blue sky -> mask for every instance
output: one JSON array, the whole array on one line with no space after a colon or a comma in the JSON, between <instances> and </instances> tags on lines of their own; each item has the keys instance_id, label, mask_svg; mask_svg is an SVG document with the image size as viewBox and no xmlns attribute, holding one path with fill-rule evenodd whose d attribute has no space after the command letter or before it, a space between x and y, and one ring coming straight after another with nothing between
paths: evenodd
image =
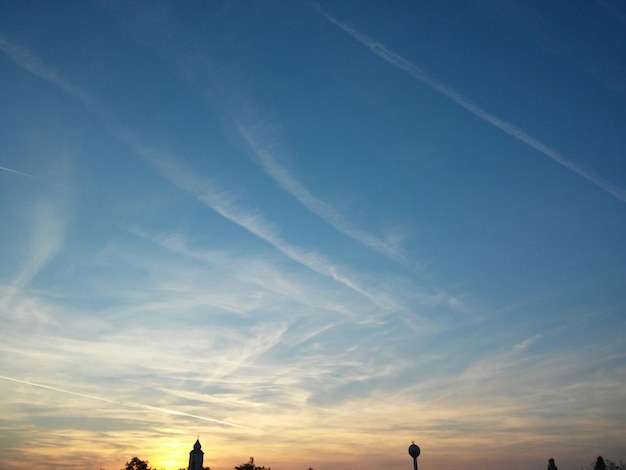
<instances>
[{"instance_id":1,"label":"blue sky","mask_svg":"<svg viewBox=\"0 0 626 470\"><path fill-rule=\"evenodd\" d=\"M250 458L275 469L399 468L412 465L406 449L413 439L422 447L421 468L540 468L552 456L561 468L580 468L600 456L626 459L626 319L626 8L616 0L590 2L462 0L447 2L54 2L4 1L0 7L0 355L0 467L11 470L31 468L119 468L135 454L166 470L182 468L198 433L211 469L226 470Z\"/></svg>"}]
</instances>

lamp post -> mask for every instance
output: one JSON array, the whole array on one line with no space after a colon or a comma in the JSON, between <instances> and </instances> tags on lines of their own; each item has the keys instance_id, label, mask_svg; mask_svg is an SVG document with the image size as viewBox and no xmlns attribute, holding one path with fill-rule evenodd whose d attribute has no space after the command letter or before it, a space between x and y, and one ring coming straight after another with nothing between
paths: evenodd
<instances>
[{"instance_id":1,"label":"lamp post","mask_svg":"<svg viewBox=\"0 0 626 470\"><path fill-rule=\"evenodd\" d=\"M416 445L414 441L413 441L411 445L409 446L408 451L412 458L413 458L414 464L414 470L418 470L417 459L421 452L421 450L418 445Z\"/></svg>"}]
</instances>

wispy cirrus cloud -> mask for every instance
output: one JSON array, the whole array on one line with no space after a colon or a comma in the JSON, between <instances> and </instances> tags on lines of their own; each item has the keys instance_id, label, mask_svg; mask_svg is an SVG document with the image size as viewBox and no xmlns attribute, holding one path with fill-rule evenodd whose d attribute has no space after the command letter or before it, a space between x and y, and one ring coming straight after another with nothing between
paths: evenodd
<instances>
[{"instance_id":1,"label":"wispy cirrus cloud","mask_svg":"<svg viewBox=\"0 0 626 470\"><path fill-rule=\"evenodd\" d=\"M327 20L348 34L358 42L372 51L375 55L397 68L406 72L413 78L436 91L468 111L475 116L499 129L533 148L562 166L570 170L622 201L626 203L626 191L620 187L578 164L517 127L497 117L474 103L453 89L428 74L401 56L388 49L383 45L362 33L352 26L337 19L325 11L318 4L312 3L313 7Z\"/></svg>"},{"instance_id":2,"label":"wispy cirrus cloud","mask_svg":"<svg viewBox=\"0 0 626 470\"><path fill-rule=\"evenodd\" d=\"M40 58L33 54L27 49L19 45L0 35L0 50L10 57L16 64L33 74L57 86L67 93L76 96L81 94L80 90L71 86L71 85L43 63Z\"/></svg>"},{"instance_id":3,"label":"wispy cirrus cloud","mask_svg":"<svg viewBox=\"0 0 626 470\"><path fill-rule=\"evenodd\" d=\"M334 207L317 197L282 166L278 162L274 157L259 141L252 131L246 126L238 125L237 129L258 158L264 171L284 190L293 196L304 206L313 213L332 226L341 233L355 240L363 245L371 248L397 261L406 262L401 255L397 246L379 238L366 231L356 228L339 213Z\"/></svg>"},{"instance_id":4,"label":"wispy cirrus cloud","mask_svg":"<svg viewBox=\"0 0 626 470\"><path fill-rule=\"evenodd\" d=\"M64 77L51 68L39 57L26 48L14 42L0 34L0 50L8 56L18 65L27 71L40 78L50 83L55 85L68 94L80 100L87 109L102 118L104 108L100 106L83 90L73 85Z\"/></svg>"},{"instance_id":5,"label":"wispy cirrus cloud","mask_svg":"<svg viewBox=\"0 0 626 470\"><path fill-rule=\"evenodd\" d=\"M390 307L385 301L361 286L322 256L312 252L308 252L288 243L279 236L275 227L262 216L236 204L234 194L216 189L209 181L202 181L190 171L170 158L153 151L147 146L128 129L120 125L117 118L84 91L73 85L65 78L50 68L39 58L28 50L9 41L0 36L0 49L8 55L21 67L39 77L56 85L70 95L80 100L88 110L100 118L114 136L129 146L157 169L164 176L178 187L193 195L199 200L222 216L270 244L292 260L322 275L327 276L369 299L377 305L386 308Z\"/></svg>"},{"instance_id":6,"label":"wispy cirrus cloud","mask_svg":"<svg viewBox=\"0 0 626 470\"><path fill-rule=\"evenodd\" d=\"M134 402L119 401L92 395L84 394L46 385L10 377L2 376L0 374L0 379L40 388L52 391L90 399L127 407L140 408L153 411L156 411L172 415L186 417L208 421L219 424L236 427L244 427L239 425L225 421L215 419L191 414L165 408L152 406Z\"/></svg>"},{"instance_id":7,"label":"wispy cirrus cloud","mask_svg":"<svg viewBox=\"0 0 626 470\"><path fill-rule=\"evenodd\" d=\"M142 27L129 29L129 33L156 51L184 80L191 84L210 105L219 108L222 114L227 117L226 124L233 127L242 137L257 157L265 173L270 177L284 190L291 195L310 211L332 226L336 230L358 242L403 264L407 264L407 260L403 257L399 244L404 238L396 233L385 238L378 237L370 232L358 228L330 204L315 195L299 181L264 147L257 134L249 126L241 124L244 115L248 117L255 115L253 99L244 92L246 86L211 62L211 67L206 66L211 54L207 51L201 51L199 43L187 49L181 48L177 41L163 40L163 37L186 37L186 32L172 20L165 24L158 22L158 28L145 28L145 22L158 21L154 18L134 18ZM224 82L230 84L228 93L223 87ZM215 89L220 89L220 99L216 98ZM189 49L196 51L196 54L190 54Z\"/></svg>"},{"instance_id":8,"label":"wispy cirrus cloud","mask_svg":"<svg viewBox=\"0 0 626 470\"><path fill-rule=\"evenodd\" d=\"M54 258L61 248L65 237L65 218L54 203L49 201L34 204L32 211L32 221L33 225L30 237L26 239L29 245L26 251L28 254L8 287L9 294L1 300L0 306L4 310L15 294L28 287L31 282L49 261Z\"/></svg>"},{"instance_id":9,"label":"wispy cirrus cloud","mask_svg":"<svg viewBox=\"0 0 626 470\"><path fill-rule=\"evenodd\" d=\"M380 307L392 308L387 302L360 285L348 276L342 273L339 267L331 263L324 257L314 252L306 251L283 240L274 225L258 213L250 211L236 202L236 197L231 193L216 188L214 183L200 178L191 171L168 157L159 155L145 147L136 149L148 160L167 178L178 187L193 195L200 201L228 220L240 226L271 245L287 257L315 272L330 278L367 298Z\"/></svg>"},{"instance_id":10,"label":"wispy cirrus cloud","mask_svg":"<svg viewBox=\"0 0 626 470\"><path fill-rule=\"evenodd\" d=\"M351 315L343 299L338 301L327 291L322 294L318 285L305 272L298 276L291 271L287 271L266 259L253 258L246 256L241 258L231 255L192 247L186 237L178 233L152 234L137 228L131 228L133 233L158 245L167 251L192 261L197 261L215 270L217 265L223 274L220 278L231 278L239 287L237 295L231 298L223 295L231 289L225 287L218 290L224 294L216 298L216 305L227 311L239 314L246 314L260 306L252 299L248 300L241 290L244 285L253 292L260 291L264 294L250 294L258 300L272 298L275 305L280 300L294 302L300 311L312 310L328 312L348 319ZM199 275L195 274L191 279L185 281L182 285L176 284L175 289L185 293L189 300L196 297L193 293L201 289L193 279L197 279ZM218 280L211 280L211 284L215 285Z\"/></svg>"},{"instance_id":11,"label":"wispy cirrus cloud","mask_svg":"<svg viewBox=\"0 0 626 470\"><path fill-rule=\"evenodd\" d=\"M63 75L59 73L43 61L39 56L28 49L4 36L0 32L0 50L13 60L20 67L43 80L48 82L56 86L70 96L78 100L86 109L100 120L111 134L120 140L130 144L136 140L131 132L123 126L119 124L119 119L103 105L96 100L85 90L75 85Z\"/></svg>"},{"instance_id":12,"label":"wispy cirrus cloud","mask_svg":"<svg viewBox=\"0 0 626 470\"><path fill-rule=\"evenodd\" d=\"M517 353L521 353L525 351L541 338L541 334L537 334L527 339L526 339L515 345L514 350Z\"/></svg>"},{"instance_id":13,"label":"wispy cirrus cloud","mask_svg":"<svg viewBox=\"0 0 626 470\"><path fill-rule=\"evenodd\" d=\"M286 401L290 410L305 408L311 394L320 397L329 391L320 385L328 381L338 384L326 403L335 407L350 396L351 391L367 384L367 393L375 391L380 383L395 378L396 371L389 375L386 363L378 367L372 353L374 342L378 351L398 347L387 335L387 319L367 324L369 318L397 311L416 317L421 289L405 279L402 286L386 286L391 280L369 279L364 286L325 257L290 243L281 236L280 229L259 212L240 203L236 192L223 190L217 182L198 174L169 155L153 150L94 99L60 75L52 72L30 52L23 51L18 64L43 79L50 81L83 103L88 110L101 119L109 132L132 149L169 181L219 214L275 248L277 252L306 269L297 269L303 281L299 286L285 275L254 280L262 289L242 296L240 285L225 292L203 286L212 284L201 276L204 272L182 262L178 269L149 257L142 262L152 262L149 279L125 283L120 279L109 281L106 297L113 305L98 311L98 321L103 321L106 338L98 328L79 328L74 318L71 334L83 337L86 330L97 336L89 341L58 341L55 347L58 358L57 371L76 371L69 364L83 370L98 363L98 373L88 372L97 380L107 373L131 377L137 374L135 364L142 364L142 376L148 376L153 385L166 386L171 390L193 390L200 396L215 389L235 397L248 408L259 408L244 418L282 435L288 429L301 427L303 417L284 410ZM282 181L316 210L349 232L353 228L288 175ZM174 236L156 241L173 253L194 261L216 262L216 257L206 252L194 251ZM210 334L194 335L191 328L171 332L172 312L201 321ZM255 322L254 313L263 311L263 321L241 330L235 323L247 314L249 323ZM175 417L189 410L156 399L151 403L167 403L166 413ZM229 409L228 423L241 423L236 401ZM274 298L282 301L282 293L287 299L273 318ZM361 340L373 331L376 335L369 345L361 346ZM119 406L136 403L105 399L101 402ZM231 324L222 323L218 310L227 312ZM56 389L70 391L71 376ZM326 286L317 290L310 285L320 281ZM384 252L393 253L393 246L379 247ZM354 336L360 338L345 345L345 338ZM338 429L345 423L345 417L335 421ZM42 353L50 355L50 340ZM242 279L233 273L232 285ZM316 273L337 283L327 283ZM97 391L84 398L100 397ZM357 238L363 235L358 231L351 234ZM280 425L274 418L281 415ZM5 372L6 377L17 375Z\"/></svg>"}]
</instances>

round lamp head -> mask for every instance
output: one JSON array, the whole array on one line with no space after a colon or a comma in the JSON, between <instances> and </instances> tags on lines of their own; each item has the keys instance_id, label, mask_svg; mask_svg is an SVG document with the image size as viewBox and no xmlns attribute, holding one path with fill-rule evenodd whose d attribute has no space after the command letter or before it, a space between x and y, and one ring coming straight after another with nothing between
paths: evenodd
<instances>
[{"instance_id":1,"label":"round lamp head","mask_svg":"<svg viewBox=\"0 0 626 470\"><path fill-rule=\"evenodd\" d=\"M409 446L408 451L412 458L415 459L420 455L421 451L419 447L413 441L412 445Z\"/></svg>"}]
</instances>

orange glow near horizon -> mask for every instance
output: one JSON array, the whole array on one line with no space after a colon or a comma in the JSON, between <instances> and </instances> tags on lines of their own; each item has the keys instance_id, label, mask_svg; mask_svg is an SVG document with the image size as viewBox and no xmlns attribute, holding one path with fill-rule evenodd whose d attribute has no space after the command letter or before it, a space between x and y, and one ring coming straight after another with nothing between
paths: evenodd
<instances>
[{"instance_id":1,"label":"orange glow near horizon","mask_svg":"<svg viewBox=\"0 0 626 470\"><path fill-rule=\"evenodd\" d=\"M421 461L425 469L429 466L454 469L467 464L476 465L497 462L497 468L515 468L514 462L527 460L530 452L539 461L552 457L570 458L574 465L587 465L590 455L605 453L589 444L586 430L591 424L586 418L574 417L566 419L570 430L566 446L560 436L520 430L542 430L545 420L540 416L524 416L516 411L518 404L511 400L492 401L490 414L485 415L483 405L470 395L437 400L407 408L400 396L390 401L375 397L356 399L332 410L308 407L286 410L267 404L246 408L245 413L228 418L236 423L246 423L247 428L218 425L206 426L205 421L158 412L156 408L126 408L114 402L94 401L89 395L61 393L54 387L34 387L24 382L4 382L4 387L18 387L22 393L13 396L27 399L58 410L68 405L73 413L91 417L76 421L80 426L126 420L135 430L98 431L58 429L33 436L30 457L41 463L67 464L79 457L109 470L118 470L134 456L147 461L158 470L176 470L187 467L189 453L198 434L205 456L205 465L215 470L230 470L254 456L257 464L274 470L331 469L367 468L375 462L376 468L389 469L405 464L407 447L414 439L422 449ZM626 431L614 431L609 438L617 442L626 440ZM566 456L553 456L553 448L565 450ZM406 423L403 429L394 432L393 423ZM27 468L16 463L15 469Z\"/></svg>"}]
</instances>

